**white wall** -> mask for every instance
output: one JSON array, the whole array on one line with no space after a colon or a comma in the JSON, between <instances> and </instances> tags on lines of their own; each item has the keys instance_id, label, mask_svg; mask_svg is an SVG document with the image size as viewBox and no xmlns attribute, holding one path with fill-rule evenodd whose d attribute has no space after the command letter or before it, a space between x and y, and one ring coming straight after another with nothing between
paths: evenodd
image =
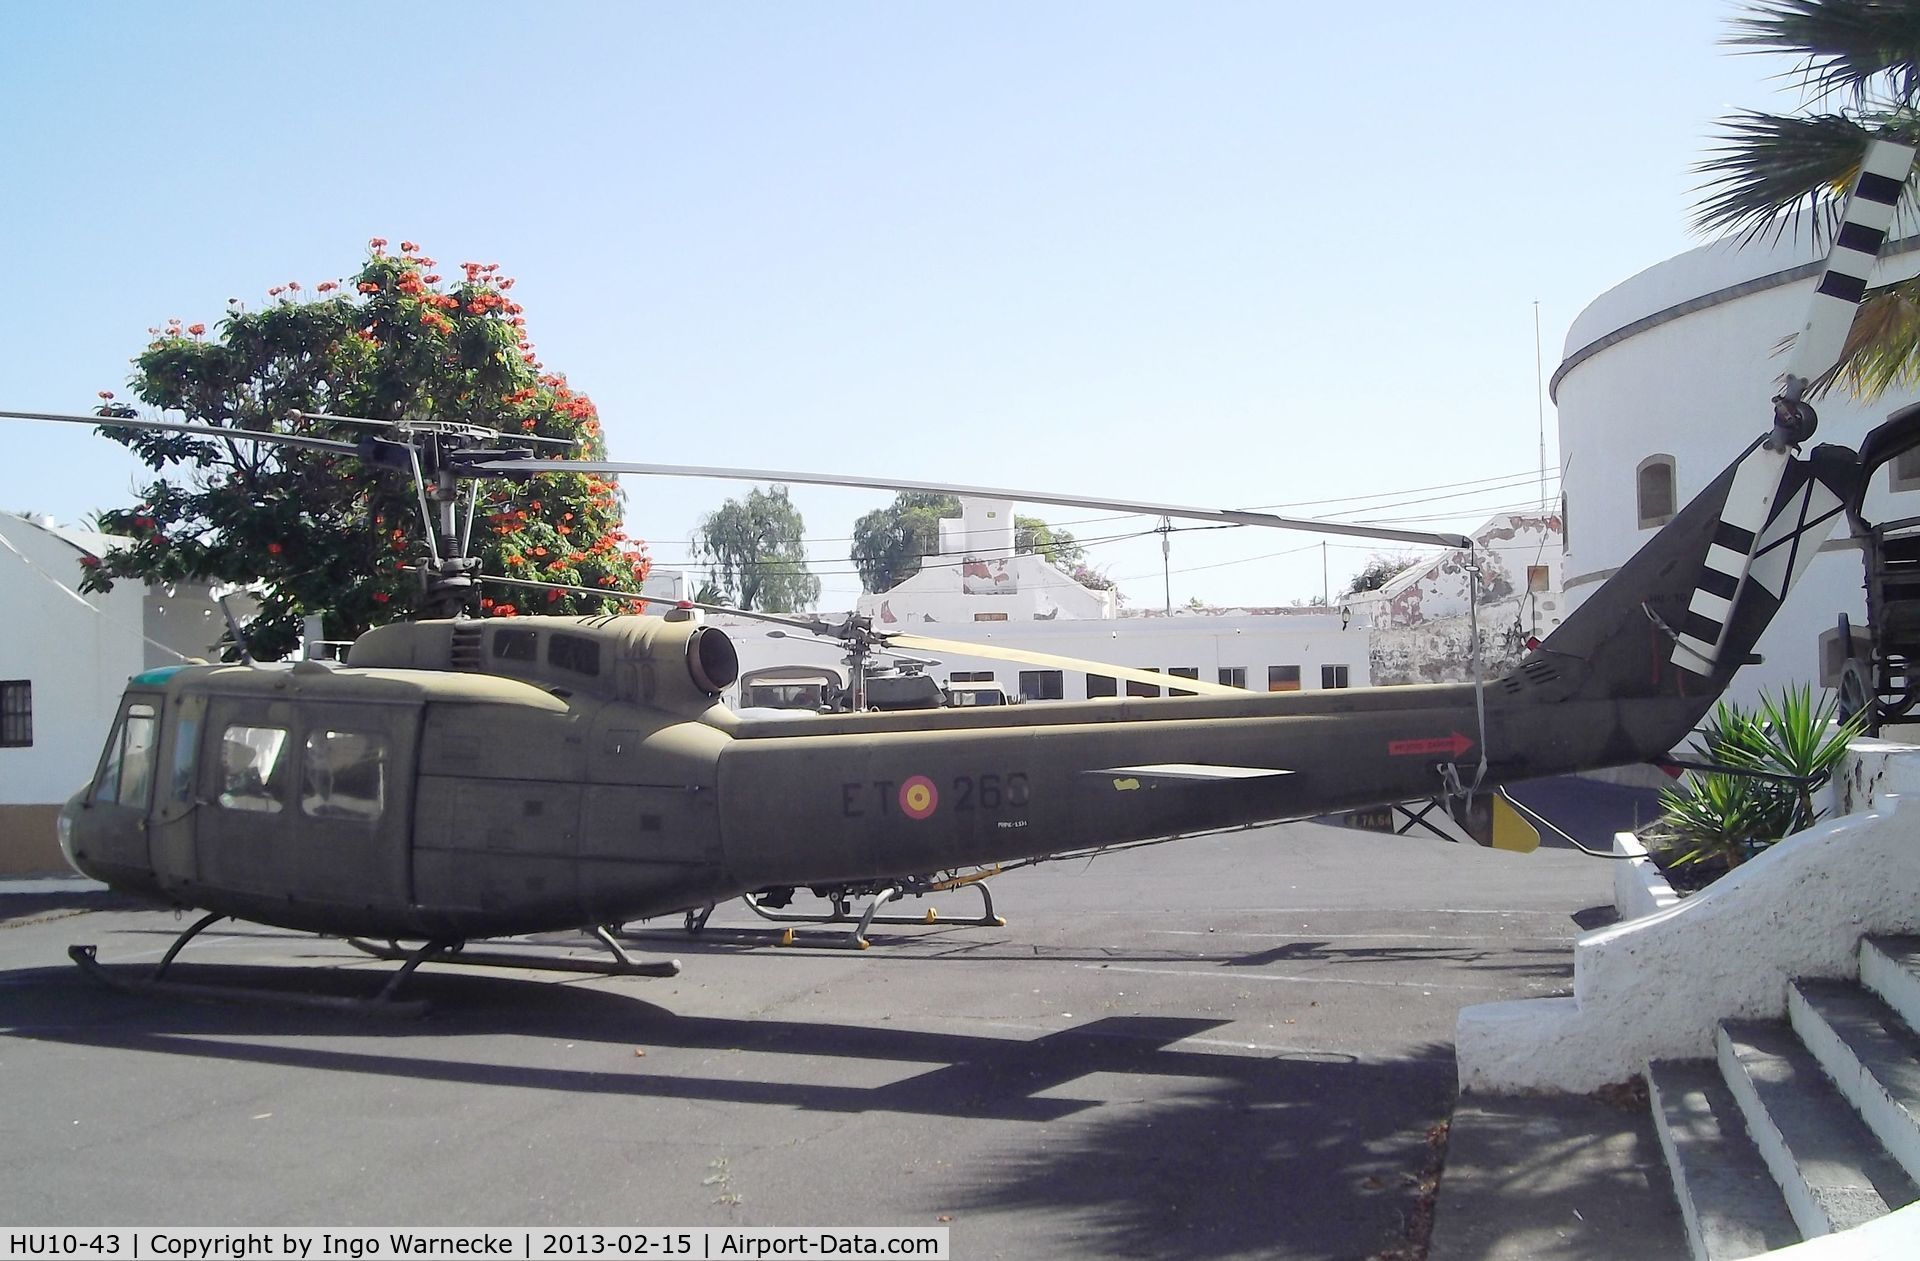
<instances>
[{"instance_id":1,"label":"white wall","mask_svg":"<svg viewBox=\"0 0 1920 1261\"><path fill-rule=\"evenodd\" d=\"M1573 608L1655 532L1637 527L1635 472L1643 459L1656 453L1675 456L1677 501L1683 503L1721 472L1771 421L1771 398L1785 364L1775 348L1803 325L1813 277L1712 303L1633 334L1560 371L1555 391L1567 506L1565 572L1567 603ZM1640 319L1813 259L1815 251L1804 239L1769 248L1764 241L1740 250L1724 244L1703 247L1650 268L1597 298L1574 323L1566 340L1565 359ZM1860 554L1851 547L1821 554L1757 647L1765 663L1742 668L1729 695L1751 704L1761 687L1818 681L1818 640L1844 610L1857 627L1865 622ZM1855 445L1891 411L1920 397L1920 393L1896 390L1868 407L1839 389L1816 402L1820 427L1813 441ZM1869 520L1920 514L1920 492L1889 493L1883 471L1865 506ZM1876 283L1920 272L1920 253L1908 252L1883 260Z\"/></svg>"},{"instance_id":2,"label":"white wall","mask_svg":"<svg viewBox=\"0 0 1920 1261\"><path fill-rule=\"evenodd\" d=\"M145 667L143 585L121 582L112 593L87 595L84 602L54 584L76 589L82 573L79 549L18 516L0 512L0 679L32 682L33 746L0 749L0 805L54 804L63 801L89 778L128 677Z\"/></svg>"},{"instance_id":3,"label":"white wall","mask_svg":"<svg viewBox=\"0 0 1920 1261\"><path fill-rule=\"evenodd\" d=\"M1357 625L1342 631L1338 615L1213 617L1204 615L1172 618L924 625L901 628L943 639L988 643L1143 668L1194 667L1203 681L1216 682L1220 666L1245 666L1250 690L1266 690L1269 665L1298 665L1304 690L1318 689L1323 665L1346 665L1351 688L1370 685L1370 631ZM738 649L742 672L776 664L836 664L843 654L837 645L789 633L777 637L767 624L714 616L709 623L724 628ZM954 671L990 671L1010 695L1017 695L1020 671L1039 667L945 652L928 653L940 662L926 671L944 685ZM1085 700L1085 672L1064 671L1062 700Z\"/></svg>"}]
</instances>

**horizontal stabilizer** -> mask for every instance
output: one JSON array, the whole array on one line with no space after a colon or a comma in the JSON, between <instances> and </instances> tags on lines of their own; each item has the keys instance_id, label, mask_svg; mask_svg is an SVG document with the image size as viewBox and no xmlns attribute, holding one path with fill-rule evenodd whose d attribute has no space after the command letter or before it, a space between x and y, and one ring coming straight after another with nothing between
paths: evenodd
<instances>
[{"instance_id":1,"label":"horizontal stabilizer","mask_svg":"<svg viewBox=\"0 0 1920 1261\"><path fill-rule=\"evenodd\" d=\"M1181 763L1167 763L1102 769L1085 772L1094 775L1182 781L1207 781L1242 780L1292 775L1293 771L1283 768L1250 767Z\"/></svg>"}]
</instances>

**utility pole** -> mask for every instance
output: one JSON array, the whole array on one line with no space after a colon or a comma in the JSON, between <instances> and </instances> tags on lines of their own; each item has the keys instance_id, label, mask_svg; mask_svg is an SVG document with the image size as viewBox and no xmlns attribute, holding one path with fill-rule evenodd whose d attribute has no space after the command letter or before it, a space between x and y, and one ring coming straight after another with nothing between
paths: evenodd
<instances>
[{"instance_id":1,"label":"utility pole","mask_svg":"<svg viewBox=\"0 0 1920 1261\"><path fill-rule=\"evenodd\" d=\"M1171 519L1164 516L1158 530L1162 537L1164 597L1166 614L1171 615L1170 572L1170 537L1172 530Z\"/></svg>"},{"instance_id":2,"label":"utility pole","mask_svg":"<svg viewBox=\"0 0 1920 1261\"><path fill-rule=\"evenodd\" d=\"M1548 510L1550 504L1547 487L1545 427L1544 422L1544 398L1543 365L1541 348L1540 309L1539 300L1534 300L1533 306L1536 348L1536 402L1539 436L1539 464L1542 512Z\"/></svg>"},{"instance_id":3,"label":"utility pole","mask_svg":"<svg viewBox=\"0 0 1920 1261\"><path fill-rule=\"evenodd\" d=\"M1323 539L1322 545L1323 577L1323 607L1331 608L1329 579L1328 578L1328 563L1327 542Z\"/></svg>"}]
</instances>

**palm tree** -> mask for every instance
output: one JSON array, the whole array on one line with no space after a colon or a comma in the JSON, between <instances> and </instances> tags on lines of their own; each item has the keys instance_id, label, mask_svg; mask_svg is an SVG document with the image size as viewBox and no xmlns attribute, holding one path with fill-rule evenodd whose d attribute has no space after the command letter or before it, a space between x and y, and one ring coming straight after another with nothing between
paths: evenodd
<instances>
[{"instance_id":1,"label":"palm tree","mask_svg":"<svg viewBox=\"0 0 1920 1261\"><path fill-rule=\"evenodd\" d=\"M1696 226L1705 231L1777 236L1806 227L1816 241L1831 231L1869 141L1882 136L1920 145L1920 0L1763 0L1734 21L1728 44L1793 55L1800 64L1786 76L1796 81L1804 96L1801 111L1790 115L1745 110L1723 120L1719 145L1698 169L1709 178L1696 214ZM1843 377L1860 396L1873 399L1894 383L1920 384L1920 277L1869 290L1838 365L1815 384L1822 390ZM1912 229L1911 206L1903 205L1895 233Z\"/></svg>"}]
</instances>

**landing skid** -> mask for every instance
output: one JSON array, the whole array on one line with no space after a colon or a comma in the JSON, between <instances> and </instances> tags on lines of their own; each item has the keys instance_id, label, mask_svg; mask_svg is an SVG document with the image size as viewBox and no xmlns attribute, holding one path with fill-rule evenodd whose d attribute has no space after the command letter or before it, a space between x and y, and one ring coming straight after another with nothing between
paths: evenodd
<instances>
[{"instance_id":1,"label":"landing skid","mask_svg":"<svg viewBox=\"0 0 1920 1261\"><path fill-rule=\"evenodd\" d=\"M1005 927L1006 920L996 914L991 892L983 877L903 877L875 886L837 888L822 894L833 907L829 913L777 910L765 904L760 893L747 893L741 899L757 916L772 922L823 925L854 924L854 928L841 943L845 949L868 949L871 944L866 934L872 925L944 925L960 927ZM920 897L964 888L976 889L982 898L981 912L973 918L947 918L930 906L920 915L882 914L883 908L905 897ZM715 907L711 906L686 913L686 931L697 934L704 928ZM862 913L854 914L853 899L869 893L873 898Z\"/></svg>"},{"instance_id":2,"label":"landing skid","mask_svg":"<svg viewBox=\"0 0 1920 1261\"><path fill-rule=\"evenodd\" d=\"M225 916L214 913L204 916L176 938L156 968L144 973L129 966L113 967L99 963L95 945L70 945L68 955L90 978L122 992L205 1001L239 1002L361 1015L422 1016L431 1008L425 1000L402 1000L395 997L406 980L424 963L587 973L612 976L671 977L680 973L679 961L642 962L631 958L602 925L592 932L614 957L609 960L582 959L536 952L469 951L458 941L434 940L409 949L391 941L384 945L357 938L343 940L369 956L402 963L373 997L313 994L298 991L233 985L182 982L165 979L168 970L189 940Z\"/></svg>"},{"instance_id":3,"label":"landing skid","mask_svg":"<svg viewBox=\"0 0 1920 1261\"><path fill-rule=\"evenodd\" d=\"M113 989L143 995L182 998L197 1001L246 1003L360 1015L394 1015L414 1018L426 1014L430 1005L423 1000L398 1000L394 994L423 960L427 950L442 945L434 942L413 953L372 998L304 993L299 991L232 985L192 983L166 980L167 971L186 944L207 927L225 916L210 912L176 938L158 965L143 975L132 967L110 967L99 962L95 945L70 945L68 957L93 979Z\"/></svg>"},{"instance_id":4,"label":"landing skid","mask_svg":"<svg viewBox=\"0 0 1920 1261\"><path fill-rule=\"evenodd\" d=\"M460 942L447 945L428 943L437 952L427 956L422 962L465 966L582 973L599 975L668 978L679 975L682 967L677 959L649 962L635 960L622 948L605 926L595 926L593 936L614 956L609 960L571 957L534 951L468 951ZM359 938L346 938L348 944L374 957L390 960L409 960L415 954L391 942L384 945Z\"/></svg>"}]
</instances>

